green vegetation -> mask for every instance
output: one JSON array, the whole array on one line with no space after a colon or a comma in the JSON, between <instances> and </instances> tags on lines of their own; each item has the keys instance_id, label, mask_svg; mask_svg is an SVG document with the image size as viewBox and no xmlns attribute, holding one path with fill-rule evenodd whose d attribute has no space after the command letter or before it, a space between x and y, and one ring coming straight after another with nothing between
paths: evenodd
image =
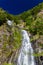
<instances>
[{"instance_id":1,"label":"green vegetation","mask_svg":"<svg viewBox=\"0 0 43 65\"><path fill-rule=\"evenodd\" d=\"M34 53L33 55L36 57L43 56L43 52L39 53Z\"/></svg>"},{"instance_id":2,"label":"green vegetation","mask_svg":"<svg viewBox=\"0 0 43 65\"><path fill-rule=\"evenodd\" d=\"M8 60L6 61L7 63L9 58L13 55L11 54L14 54L14 52L16 56L16 53L18 50L21 46L21 42L22 38L21 34L21 30L18 29L20 28L15 27L17 26L13 24L13 27L11 28L6 25L6 24L2 24L4 25L0 26L0 32L1 30L0 35L0 46L1 44L0 51L1 49L0 54L1 57L0 58L1 59L0 62L2 60L3 62L3 58L5 62L6 59ZM1 63L2 64L4 62Z\"/></svg>"},{"instance_id":3,"label":"green vegetation","mask_svg":"<svg viewBox=\"0 0 43 65\"><path fill-rule=\"evenodd\" d=\"M43 17L42 19L43 15L42 14L38 15L38 13L40 13L43 9L43 2L41 3L37 6L30 10L25 12L20 15L21 19L25 20L23 21L26 22L26 27L28 27L29 32L35 35L35 34L39 33L37 34L43 35Z\"/></svg>"},{"instance_id":4,"label":"green vegetation","mask_svg":"<svg viewBox=\"0 0 43 65\"><path fill-rule=\"evenodd\" d=\"M4 22L5 24L6 18L6 13L1 7L0 10L0 25L4 24L2 23Z\"/></svg>"},{"instance_id":5,"label":"green vegetation","mask_svg":"<svg viewBox=\"0 0 43 65\"><path fill-rule=\"evenodd\" d=\"M17 24L21 23L20 22L19 19L20 21L20 17L12 15L5 11L1 8L0 9L0 24L1 26L4 22L5 24L7 20L12 20Z\"/></svg>"},{"instance_id":6,"label":"green vegetation","mask_svg":"<svg viewBox=\"0 0 43 65\"><path fill-rule=\"evenodd\" d=\"M38 5L35 7L27 11L26 11L19 15L26 25L24 26L24 29L26 29L29 32L31 33L32 37L31 37L31 42L34 42L34 44L36 44L36 45L33 45L35 47L35 46L38 47L38 48L43 50L43 2ZM43 52L41 51L41 53L40 54L38 49L38 52L33 54L35 56L37 57L38 56L39 57L39 56L43 56ZM37 50L37 48L35 50ZM35 43L36 42L36 43Z\"/></svg>"},{"instance_id":7,"label":"green vegetation","mask_svg":"<svg viewBox=\"0 0 43 65\"><path fill-rule=\"evenodd\" d=\"M0 45L2 46L0 47L0 62L1 62L1 65L4 63L5 63L4 65L12 65L12 64L9 64L9 61L11 57L13 58L12 56L14 54L14 58L16 56L16 54L20 47L21 47L21 40L22 40L22 35L21 35L21 31L20 28L17 25L20 24L20 21L17 20L20 20L18 17L10 14L9 14L5 11L3 9L0 8ZM13 22L12 22L12 26L10 26L7 24L7 20L11 20L11 21L13 20ZM11 61L13 61L11 60ZM18 55L18 54L17 55ZM6 62L6 63L5 62ZM7 62L8 62L8 63Z\"/></svg>"},{"instance_id":8,"label":"green vegetation","mask_svg":"<svg viewBox=\"0 0 43 65\"><path fill-rule=\"evenodd\" d=\"M33 8L28 11L22 13L22 14L19 15L16 15L16 16L12 15L5 11L2 8L0 8L0 45L1 45L0 49L1 51L0 51L0 55L1 57L0 58L1 59L0 62L1 62L1 65L2 65L2 63L5 63L4 65L9 65L9 64L5 63L5 61L8 62L9 59L12 56L13 53L15 53L15 56L18 49L19 50L20 47L21 47L22 35L21 35L21 29L26 29L26 30L31 33L32 36L32 38L31 38L31 42L37 40L42 36L41 40L43 38L43 2L41 3L37 6ZM8 26L8 24L7 24L7 20L10 20L13 21L11 28L10 26ZM39 44L39 46L43 46L43 41L42 42L40 42L41 44ZM39 54L34 54L34 56L39 56ZM40 54L41 57L41 54L43 55L43 53ZM23 27L21 27L23 25ZM2 61L4 59L4 61ZM38 44L38 43L37 43ZM6 60L7 59L7 60ZM11 64L12 65L12 64Z\"/></svg>"},{"instance_id":9,"label":"green vegetation","mask_svg":"<svg viewBox=\"0 0 43 65\"><path fill-rule=\"evenodd\" d=\"M13 63L5 63L7 62L3 63L3 65L13 65Z\"/></svg>"}]
</instances>

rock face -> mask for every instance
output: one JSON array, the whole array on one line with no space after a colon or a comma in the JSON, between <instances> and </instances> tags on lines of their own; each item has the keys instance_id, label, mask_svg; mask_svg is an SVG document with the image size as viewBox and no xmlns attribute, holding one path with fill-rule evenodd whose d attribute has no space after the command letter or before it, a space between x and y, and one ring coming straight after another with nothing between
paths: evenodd
<instances>
[{"instance_id":1,"label":"rock face","mask_svg":"<svg viewBox=\"0 0 43 65\"><path fill-rule=\"evenodd\" d=\"M33 42L33 47L34 51L37 55L35 57L36 61L36 65L43 65L43 36L42 34L39 38L38 40L37 38L37 40Z\"/></svg>"},{"instance_id":2,"label":"rock face","mask_svg":"<svg viewBox=\"0 0 43 65\"><path fill-rule=\"evenodd\" d=\"M6 54L8 54L7 51L9 51L7 49L9 49L9 45L7 43L8 43L8 39L10 35L9 32L7 31L7 29L6 29L6 25L2 25L2 26L0 26L0 65L1 65L3 62L6 61L6 58L7 58ZM6 48L6 49L5 49ZM7 50L7 51L6 50Z\"/></svg>"},{"instance_id":3,"label":"rock face","mask_svg":"<svg viewBox=\"0 0 43 65\"><path fill-rule=\"evenodd\" d=\"M16 27L12 27L12 28L7 25L6 24L6 23L0 26L0 65L4 65L2 64L6 62L7 63L11 63L16 61L18 54L18 49L19 49L21 45L21 41L20 38L21 40L21 35L19 29Z\"/></svg>"}]
</instances>

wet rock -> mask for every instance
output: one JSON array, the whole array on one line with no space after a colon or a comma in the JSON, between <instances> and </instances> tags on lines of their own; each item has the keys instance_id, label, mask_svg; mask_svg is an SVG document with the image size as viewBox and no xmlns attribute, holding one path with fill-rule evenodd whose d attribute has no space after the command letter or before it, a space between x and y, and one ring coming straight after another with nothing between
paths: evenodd
<instances>
[{"instance_id":1,"label":"wet rock","mask_svg":"<svg viewBox=\"0 0 43 65\"><path fill-rule=\"evenodd\" d=\"M37 41L33 41L34 43L32 45L35 53L38 53L40 55L37 57L35 57L36 61L36 65L43 65L43 35L40 35L39 39L35 40ZM42 54L41 55L41 53L42 53Z\"/></svg>"}]
</instances>

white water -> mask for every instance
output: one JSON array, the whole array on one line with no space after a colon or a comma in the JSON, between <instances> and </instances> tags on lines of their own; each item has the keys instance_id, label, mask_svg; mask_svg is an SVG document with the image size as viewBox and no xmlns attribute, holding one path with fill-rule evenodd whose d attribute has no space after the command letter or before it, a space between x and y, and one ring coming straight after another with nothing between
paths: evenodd
<instances>
[{"instance_id":1,"label":"white water","mask_svg":"<svg viewBox=\"0 0 43 65\"><path fill-rule=\"evenodd\" d=\"M7 23L10 27L12 25L12 21L8 20Z\"/></svg>"},{"instance_id":2,"label":"white water","mask_svg":"<svg viewBox=\"0 0 43 65\"><path fill-rule=\"evenodd\" d=\"M21 47L20 53L18 59L17 65L35 65L34 58L33 54L32 56L33 52L33 49L31 45L29 36L25 30L22 30L23 39L22 44L22 49Z\"/></svg>"}]
</instances>

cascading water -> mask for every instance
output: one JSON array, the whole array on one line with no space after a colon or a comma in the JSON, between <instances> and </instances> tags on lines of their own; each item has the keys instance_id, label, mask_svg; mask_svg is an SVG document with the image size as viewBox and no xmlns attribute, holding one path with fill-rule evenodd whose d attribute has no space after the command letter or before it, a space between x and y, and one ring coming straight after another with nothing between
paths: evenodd
<instances>
[{"instance_id":1,"label":"cascading water","mask_svg":"<svg viewBox=\"0 0 43 65\"><path fill-rule=\"evenodd\" d=\"M32 56L33 52L33 49L30 42L30 39L26 31L24 30L22 30L23 39L22 43L22 47L20 51L20 54L18 58L18 62L17 65L35 65L34 58L33 54ZM12 25L12 21L8 20L7 23L10 27Z\"/></svg>"},{"instance_id":2,"label":"cascading water","mask_svg":"<svg viewBox=\"0 0 43 65\"><path fill-rule=\"evenodd\" d=\"M13 21L8 20L7 23L10 27L11 26Z\"/></svg>"},{"instance_id":3,"label":"cascading water","mask_svg":"<svg viewBox=\"0 0 43 65\"><path fill-rule=\"evenodd\" d=\"M33 49L31 45L29 36L25 30L22 30L23 39L22 43L22 47L20 51L20 56L19 54L17 65L35 65L34 56L32 55L33 53Z\"/></svg>"}]
</instances>

